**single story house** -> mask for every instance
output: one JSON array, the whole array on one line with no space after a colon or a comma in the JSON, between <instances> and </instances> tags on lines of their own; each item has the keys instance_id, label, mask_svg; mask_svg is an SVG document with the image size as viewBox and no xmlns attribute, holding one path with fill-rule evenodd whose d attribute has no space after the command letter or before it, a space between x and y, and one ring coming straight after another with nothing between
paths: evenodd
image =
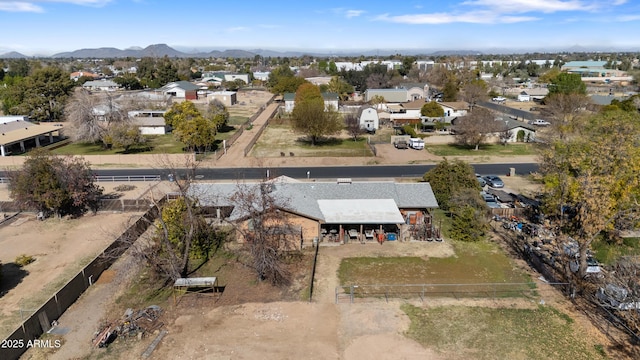
<instances>
[{"instance_id":1,"label":"single story house","mask_svg":"<svg viewBox=\"0 0 640 360\"><path fill-rule=\"evenodd\" d=\"M403 88L407 89L407 101L414 101L420 99L424 99L428 97L429 91L429 85L421 83L403 83L399 85Z\"/></svg>"},{"instance_id":2,"label":"single story house","mask_svg":"<svg viewBox=\"0 0 640 360\"><path fill-rule=\"evenodd\" d=\"M162 94L169 95L178 98L183 98L187 100L194 100L198 99L198 93L199 87L187 81L177 81L175 82L170 82L156 91Z\"/></svg>"},{"instance_id":3,"label":"single story house","mask_svg":"<svg viewBox=\"0 0 640 360\"><path fill-rule=\"evenodd\" d=\"M62 132L64 128L62 124L52 123L44 123L36 124L29 121L27 116L0 116L0 156L7 156L13 153L24 153L29 148L39 147L45 144L51 144L62 139Z\"/></svg>"},{"instance_id":4,"label":"single story house","mask_svg":"<svg viewBox=\"0 0 640 360\"><path fill-rule=\"evenodd\" d=\"M232 82L236 80L241 80L246 84L250 84L250 74L231 73L225 72L205 72L202 76L202 81L209 82L219 85L224 81L228 82Z\"/></svg>"},{"instance_id":5,"label":"single story house","mask_svg":"<svg viewBox=\"0 0 640 360\"><path fill-rule=\"evenodd\" d=\"M509 131L509 137L505 139L501 139L498 141L503 141L508 143L523 142L531 142L535 140L536 134L536 128L532 125L530 125L524 122L511 119L506 119L502 120L496 120L504 123L503 131ZM496 134L496 137L500 137L500 134Z\"/></svg>"},{"instance_id":6,"label":"single story house","mask_svg":"<svg viewBox=\"0 0 640 360\"><path fill-rule=\"evenodd\" d=\"M325 110L327 110L331 107L333 110L337 111L339 107L339 95L336 93L322 93L322 98L323 96L325 106ZM295 106L295 93L286 93L283 95L284 107L284 113L291 113Z\"/></svg>"},{"instance_id":7,"label":"single story house","mask_svg":"<svg viewBox=\"0 0 640 360\"><path fill-rule=\"evenodd\" d=\"M365 130L369 132L373 132L379 129L379 119L377 110L369 106L362 106L359 110L357 116L359 120L360 127Z\"/></svg>"},{"instance_id":8,"label":"single story house","mask_svg":"<svg viewBox=\"0 0 640 360\"><path fill-rule=\"evenodd\" d=\"M218 92L213 92L208 94L207 98L208 102L210 102L214 100L218 100L219 101L227 107L235 105L237 102L237 93L232 91L216 91Z\"/></svg>"},{"instance_id":9,"label":"single story house","mask_svg":"<svg viewBox=\"0 0 640 360\"><path fill-rule=\"evenodd\" d=\"M76 81L81 77L87 77L95 79L97 79L101 77L97 74L87 71L75 71L77 72L72 72L70 75L70 79Z\"/></svg>"},{"instance_id":10,"label":"single story house","mask_svg":"<svg viewBox=\"0 0 640 360\"><path fill-rule=\"evenodd\" d=\"M445 115L445 119L451 119L467 115L469 108L469 103L462 101L458 101L456 102L439 102L438 104L443 108Z\"/></svg>"},{"instance_id":11,"label":"single story house","mask_svg":"<svg viewBox=\"0 0 640 360\"><path fill-rule=\"evenodd\" d=\"M82 87L87 90L92 91L114 91L120 88L120 85L119 85L113 81L109 80L91 80L93 81L88 81L83 84Z\"/></svg>"},{"instance_id":12,"label":"single story house","mask_svg":"<svg viewBox=\"0 0 640 360\"><path fill-rule=\"evenodd\" d=\"M192 183L188 192L215 218L234 223L242 230L237 239L241 243L246 241L245 237L251 230L253 222L250 215L238 205L238 201L233 198L234 194L239 191L252 194L256 198L260 198L260 192L265 192L273 201L277 210L285 213L289 225L286 230L293 233L293 242L285 247L298 249L318 243L346 243L352 241L364 242L369 241L424 239L425 234L434 234L433 222L429 220L431 210L437 208L438 204L429 183L361 182L353 182L349 179L339 179L335 182L303 182L285 177L280 177L265 183ZM253 208L261 206L258 200ZM426 228L430 231L420 232Z\"/></svg>"},{"instance_id":13,"label":"single story house","mask_svg":"<svg viewBox=\"0 0 640 360\"><path fill-rule=\"evenodd\" d=\"M395 88L393 89L366 89L365 94L364 102L370 102L376 96L380 96L384 99L386 103L403 103L408 101L409 97L407 89L403 88Z\"/></svg>"},{"instance_id":14,"label":"single story house","mask_svg":"<svg viewBox=\"0 0 640 360\"><path fill-rule=\"evenodd\" d=\"M139 130L142 135L163 135L168 133L171 131L171 127L166 124L164 117L166 110L137 110L128 112L128 116L132 121L134 125L138 126Z\"/></svg>"},{"instance_id":15,"label":"single story house","mask_svg":"<svg viewBox=\"0 0 640 360\"><path fill-rule=\"evenodd\" d=\"M522 102L527 102L531 101L531 97L530 96L526 91L523 91L518 94L517 101Z\"/></svg>"}]
</instances>

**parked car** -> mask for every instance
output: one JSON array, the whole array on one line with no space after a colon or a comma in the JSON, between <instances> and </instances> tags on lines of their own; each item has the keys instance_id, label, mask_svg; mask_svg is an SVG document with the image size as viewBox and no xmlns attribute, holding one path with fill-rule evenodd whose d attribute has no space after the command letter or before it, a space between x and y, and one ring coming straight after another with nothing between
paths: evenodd
<instances>
[{"instance_id":1,"label":"parked car","mask_svg":"<svg viewBox=\"0 0 640 360\"><path fill-rule=\"evenodd\" d=\"M506 98L502 97L496 97L492 98L492 101L495 102L501 103L506 102Z\"/></svg>"},{"instance_id":2,"label":"parked car","mask_svg":"<svg viewBox=\"0 0 640 360\"><path fill-rule=\"evenodd\" d=\"M493 175L488 175L484 177L484 181L485 180L487 185L494 188L503 188L504 184L501 178L497 176Z\"/></svg>"},{"instance_id":3,"label":"parked car","mask_svg":"<svg viewBox=\"0 0 640 360\"><path fill-rule=\"evenodd\" d=\"M541 119L536 119L529 122L531 125L542 126L546 126L551 125L551 123L545 120Z\"/></svg>"},{"instance_id":4,"label":"parked car","mask_svg":"<svg viewBox=\"0 0 640 360\"><path fill-rule=\"evenodd\" d=\"M409 147L406 141L402 140L399 140L394 143L395 148L400 149L408 149Z\"/></svg>"},{"instance_id":5,"label":"parked car","mask_svg":"<svg viewBox=\"0 0 640 360\"><path fill-rule=\"evenodd\" d=\"M489 202L496 202L496 200L495 196L484 191L481 191L480 194L484 201Z\"/></svg>"},{"instance_id":6,"label":"parked car","mask_svg":"<svg viewBox=\"0 0 640 360\"><path fill-rule=\"evenodd\" d=\"M485 185L486 187L486 182L483 177L479 174L476 173L475 175L477 180L482 188L484 188Z\"/></svg>"}]
</instances>

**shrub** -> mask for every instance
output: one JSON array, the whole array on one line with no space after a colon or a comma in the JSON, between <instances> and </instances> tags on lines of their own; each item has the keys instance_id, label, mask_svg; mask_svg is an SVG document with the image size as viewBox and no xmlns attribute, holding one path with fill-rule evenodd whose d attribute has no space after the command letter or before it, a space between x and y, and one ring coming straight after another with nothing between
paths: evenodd
<instances>
[{"instance_id":1,"label":"shrub","mask_svg":"<svg viewBox=\"0 0 640 360\"><path fill-rule=\"evenodd\" d=\"M130 191L136 189L136 187L135 185L123 184L121 185L119 185L114 188L115 191L122 191L120 192L126 191Z\"/></svg>"},{"instance_id":2,"label":"shrub","mask_svg":"<svg viewBox=\"0 0 640 360\"><path fill-rule=\"evenodd\" d=\"M35 259L33 256L25 255L27 254L22 254L15 258L14 263L20 267L26 266L27 265L35 261Z\"/></svg>"},{"instance_id":3,"label":"shrub","mask_svg":"<svg viewBox=\"0 0 640 360\"><path fill-rule=\"evenodd\" d=\"M414 129L411 125L404 125L402 129L405 134L409 135L413 138L417 138L417 134Z\"/></svg>"}]
</instances>

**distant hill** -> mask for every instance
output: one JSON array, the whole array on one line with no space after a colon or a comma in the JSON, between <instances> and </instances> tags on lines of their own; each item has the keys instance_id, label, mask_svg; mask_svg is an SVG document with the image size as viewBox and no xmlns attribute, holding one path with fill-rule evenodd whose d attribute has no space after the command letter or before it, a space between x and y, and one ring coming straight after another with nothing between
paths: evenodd
<instances>
[{"instance_id":1,"label":"distant hill","mask_svg":"<svg viewBox=\"0 0 640 360\"><path fill-rule=\"evenodd\" d=\"M87 49L82 49L69 52L58 53L50 56L54 58L115 58L132 57L136 58L149 57L153 57L158 58L166 56L172 58L185 58L189 57L198 58L218 57L247 58L253 57L257 54L243 50L228 50L222 51L216 50L208 52L192 53L181 52L165 44L150 45L145 48L133 47L123 50L109 47L105 48Z\"/></svg>"},{"instance_id":2,"label":"distant hill","mask_svg":"<svg viewBox=\"0 0 640 360\"><path fill-rule=\"evenodd\" d=\"M13 51L4 54L0 54L0 58L7 59L12 59L27 58L29 57L25 55L18 52Z\"/></svg>"}]
</instances>

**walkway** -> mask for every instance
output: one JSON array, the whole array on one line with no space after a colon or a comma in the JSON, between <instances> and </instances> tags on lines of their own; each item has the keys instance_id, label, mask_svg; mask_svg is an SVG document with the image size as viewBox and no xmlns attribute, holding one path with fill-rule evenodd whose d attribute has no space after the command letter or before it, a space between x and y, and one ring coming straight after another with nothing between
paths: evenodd
<instances>
[{"instance_id":1,"label":"walkway","mask_svg":"<svg viewBox=\"0 0 640 360\"><path fill-rule=\"evenodd\" d=\"M203 165L207 166L215 164L218 167L234 167L240 164L246 165L248 163L245 159L244 152L245 148L249 145L258 131L273 115L278 110L279 103L273 102L265 108L253 122L253 127L249 130L245 129L239 137L227 150L226 154L211 163L207 160Z\"/></svg>"}]
</instances>

